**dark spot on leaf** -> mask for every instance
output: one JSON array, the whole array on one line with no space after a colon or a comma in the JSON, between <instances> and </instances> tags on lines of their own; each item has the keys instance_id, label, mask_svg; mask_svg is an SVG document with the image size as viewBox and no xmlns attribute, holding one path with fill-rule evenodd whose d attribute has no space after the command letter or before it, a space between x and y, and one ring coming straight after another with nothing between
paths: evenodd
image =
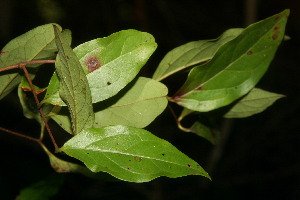
<instances>
[{"instance_id":1,"label":"dark spot on leaf","mask_svg":"<svg viewBox=\"0 0 300 200\"><path fill-rule=\"evenodd\" d=\"M160 155L165 156L165 154L163 153Z\"/></svg>"},{"instance_id":2,"label":"dark spot on leaf","mask_svg":"<svg viewBox=\"0 0 300 200\"><path fill-rule=\"evenodd\" d=\"M7 52L0 50L0 55L4 54L5 53Z\"/></svg>"},{"instance_id":3,"label":"dark spot on leaf","mask_svg":"<svg viewBox=\"0 0 300 200\"><path fill-rule=\"evenodd\" d=\"M247 53L247 55L252 55L253 53L250 49Z\"/></svg>"},{"instance_id":4,"label":"dark spot on leaf","mask_svg":"<svg viewBox=\"0 0 300 200\"><path fill-rule=\"evenodd\" d=\"M96 57L93 57L89 58L86 62L87 68L88 66L88 71L91 72L92 72L100 67L100 62Z\"/></svg>"},{"instance_id":5,"label":"dark spot on leaf","mask_svg":"<svg viewBox=\"0 0 300 200\"><path fill-rule=\"evenodd\" d=\"M130 162L131 162L131 160L127 160Z\"/></svg>"},{"instance_id":6,"label":"dark spot on leaf","mask_svg":"<svg viewBox=\"0 0 300 200\"><path fill-rule=\"evenodd\" d=\"M273 41L274 40L278 38L280 32L280 28L277 26L275 26L274 29L274 34L272 36Z\"/></svg>"},{"instance_id":7,"label":"dark spot on leaf","mask_svg":"<svg viewBox=\"0 0 300 200\"><path fill-rule=\"evenodd\" d=\"M273 41L274 40L278 38L278 34L276 33L275 32L272 36Z\"/></svg>"},{"instance_id":8,"label":"dark spot on leaf","mask_svg":"<svg viewBox=\"0 0 300 200\"><path fill-rule=\"evenodd\" d=\"M69 56L66 56L66 59L69 60Z\"/></svg>"},{"instance_id":9,"label":"dark spot on leaf","mask_svg":"<svg viewBox=\"0 0 300 200\"><path fill-rule=\"evenodd\" d=\"M86 153L89 154L89 152Z\"/></svg>"},{"instance_id":10,"label":"dark spot on leaf","mask_svg":"<svg viewBox=\"0 0 300 200\"><path fill-rule=\"evenodd\" d=\"M111 85L111 82L107 82L107 85Z\"/></svg>"},{"instance_id":11,"label":"dark spot on leaf","mask_svg":"<svg viewBox=\"0 0 300 200\"><path fill-rule=\"evenodd\" d=\"M191 167L191 164L187 164L188 167Z\"/></svg>"},{"instance_id":12,"label":"dark spot on leaf","mask_svg":"<svg viewBox=\"0 0 300 200\"><path fill-rule=\"evenodd\" d=\"M98 125L98 122L94 123L97 125Z\"/></svg>"},{"instance_id":13,"label":"dark spot on leaf","mask_svg":"<svg viewBox=\"0 0 300 200\"><path fill-rule=\"evenodd\" d=\"M201 90L202 88L202 86L198 86L193 90Z\"/></svg>"},{"instance_id":14,"label":"dark spot on leaf","mask_svg":"<svg viewBox=\"0 0 300 200\"><path fill-rule=\"evenodd\" d=\"M142 159L141 157L134 157L135 160L139 162L143 160Z\"/></svg>"},{"instance_id":15,"label":"dark spot on leaf","mask_svg":"<svg viewBox=\"0 0 300 200\"><path fill-rule=\"evenodd\" d=\"M274 20L276 22L280 19L280 15L277 15Z\"/></svg>"},{"instance_id":16,"label":"dark spot on leaf","mask_svg":"<svg viewBox=\"0 0 300 200\"><path fill-rule=\"evenodd\" d=\"M131 170L131 167L127 167L127 170Z\"/></svg>"}]
</instances>

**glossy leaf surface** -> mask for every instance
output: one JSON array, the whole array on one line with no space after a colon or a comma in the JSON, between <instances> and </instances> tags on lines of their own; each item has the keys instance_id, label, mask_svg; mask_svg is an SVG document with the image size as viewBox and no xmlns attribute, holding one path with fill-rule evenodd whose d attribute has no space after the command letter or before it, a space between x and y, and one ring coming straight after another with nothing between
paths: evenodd
<instances>
[{"instance_id":1,"label":"glossy leaf surface","mask_svg":"<svg viewBox=\"0 0 300 200\"><path fill-rule=\"evenodd\" d=\"M194 65L205 62L211 59L219 48L226 43L234 38L241 33L243 29L235 28L237 29L230 29L224 32L219 38L212 40L203 40L190 42L174 49L169 52L163 59L160 63L153 76L153 79L160 81L165 78L179 71Z\"/></svg>"},{"instance_id":2,"label":"glossy leaf surface","mask_svg":"<svg viewBox=\"0 0 300 200\"><path fill-rule=\"evenodd\" d=\"M230 110L230 111L225 114L224 117L229 118L241 118L248 117L261 112L268 108L270 106L277 100L283 97L284 97L284 95L273 93L263 90L257 88L253 88L249 93L235 104Z\"/></svg>"},{"instance_id":3,"label":"glossy leaf surface","mask_svg":"<svg viewBox=\"0 0 300 200\"><path fill-rule=\"evenodd\" d=\"M131 86L128 88L126 88L118 94L110 99L106 101L101 102L98 107L98 109L96 105L95 112L95 122L94 127L98 127L112 125L124 125L131 126L139 128L143 128L152 122L166 107L168 102L166 97L168 90L166 86L161 83L149 78L140 77L132 84L127 86Z\"/></svg>"},{"instance_id":4,"label":"glossy leaf surface","mask_svg":"<svg viewBox=\"0 0 300 200\"><path fill-rule=\"evenodd\" d=\"M266 71L273 58L276 51L283 38L287 19L290 10L286 10L281 13L249 26L239 36L222 46L211 61L203 65L198 66L192 69L187 80L180 90L175 94L172 100L180 105L192 110L203 112L212 110L229 104L249 92L257 83Z\"/></svg>"},{"instance_id":5,"label":"glossy leaf surface","mask_svg":"<svg viewBox=\"0 0 300 200\"><path fill-rule=\"evenodd\" d=\"M134 127L118 126L114 126L102 128L93 128L85 130L65 143L61 150L70 156L78 159L85 163L88 168L94 172L104 171L120 179L133 182L146 182L161 176L165 176L174 178L189 175L201 175L209 178L209 175L194 161L185 155L169 143L155 136L149 132L142 129L132 128Z\"/></svg>"},{"instance_id":6,"label":"glossy leaf surface","mask_svg":"<svg viewBox=\"0 0 300 200\"><path fill-rule=\"evenodd\" d=\"M57 50L54 39L55 39L53 28L53 24L45 24L47 25L40 26L36 28L31 30L24 34L12 40L1 50L0 57L0 67L10 66L18 63L41 59L46 59L55 57L55 53ZM5 96L17 86L20 82L20 75L15 71L11 72L5 73L0 73L0 100ZM56 25L60 31L61 31L61 26Z\"/></svg>"},{"instance_id":7,"label":"glossy leaf surface","mask_svg":"<svg viewBox=\"0 0 300 200\"><path fill-rule=\"evenodd\" d=\"M107 37L93 40L85 43L75 48L74 50L82 65L87 74L87 78L90 86L94 103L101 101L113 96L126 86L129 82L133 80L137 74L144 65L155 50L157 46L153 37L153 36L147 33L134 30L125 30L113 34ZM90 73L88 72L91 68L95 70Z\"/></svg>"},{"instance_id":8,"label":"glossy leaf surface","mask_svg":"<svg viewBox=\"0 0 300 200\"><path fill-rule=\"evenodd\" d=\"M68 106L70 113L72 125L73 134L77 134L86 128L92 127L94 120L94 116L92 104L92 99L88 83L86 77L80 64L76 56L73 51L69 45L62 36L57 27L55 25L54 27L57 47L59 51L57 56L55 65L58 76L60 80L60 91L59 93L61 97Z\"/></svg>"}]
</instances>

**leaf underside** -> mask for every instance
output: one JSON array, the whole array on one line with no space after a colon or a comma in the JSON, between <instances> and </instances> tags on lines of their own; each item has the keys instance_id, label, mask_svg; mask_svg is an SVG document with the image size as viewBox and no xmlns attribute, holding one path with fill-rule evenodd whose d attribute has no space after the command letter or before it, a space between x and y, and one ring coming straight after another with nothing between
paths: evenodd
<instances>
[{"instance_id":1,"label":"leaf underside","mask_svg":"<svg viewBox=\"0 0 300 200\"><path fill-rule=\"evenodd\" d=\"M75 54L69 45L64 39L56 26L54 26L55 33L56 39L56 43L59 51L57 56L55 65L58 76L60 80L60 96L68 106L72 123L73 134L77 134L86 128L92 127L94 120L94 116L92 104L92 99L88 83L86 77L80 64Z\"/></svg>"}]
</instances>

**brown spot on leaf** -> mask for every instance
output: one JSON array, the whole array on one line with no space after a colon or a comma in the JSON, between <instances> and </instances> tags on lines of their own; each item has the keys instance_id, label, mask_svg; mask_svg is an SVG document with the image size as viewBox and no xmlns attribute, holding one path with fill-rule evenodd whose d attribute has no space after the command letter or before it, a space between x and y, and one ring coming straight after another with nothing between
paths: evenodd
<instances>
[{"instance_id":1,"label":"brown spot on leaf","mask_svg":"<svg viewBox=\"0 0 300 200\"><path fill-rule=\"evenodd\" d=\"M86 62L87 68L88 66L88 71L91 72L92 72L100 67L100 62L96 57L93 57L89 58Z\"/></svg>"},{"instance_id":2,"label":"brown spot on leaf","mask_svg":"<svg viewBox=\"0 0 300 200\"><path fill-rule=\"evenodd\" d=\"M0 50L0 55L4 54L5 53L7 52Z\"/></svg>"},{"instance_id":3,"label":"brown spot on leaf","mask_svg":"<svg viewBox=\"0 0 300 200\"><path fill-rule=\"evenodd\" d=\"M125 169L130 170L131 170L131 167L128 167Z\"/></svg>"},{"instance_id":4,"label":"brown spot on leaf","mask_svg":"<svg viewBox=\"0 0 300 200\"><path fill-rule=\"evenodd\" d=\"M247 55L252 55L253 53L250 49L247 53Z\"/></svg>"},{"instance_id":5,"label":"brown spot on leaf","mask_svg":"<svg viewBox=\"0 0 300 200\"><path fill-rule=\"evenodd\" d=\"M274 21L276 22L280 19L280 15L279 14L275 17Z\"/></svg>"},{"instance_id":6,"label":"brown spot on leaf","mask_svg":"<svg viewBox=\"0 0 300 200\"><path fill-rule=\"evenodd\" d=\"M188 167L191 167L191 164L187 164Z\"/></svg>"},{"instance_id":7,"label":"brown spot on leaf","mask_svg":"<svg viewBox=\"0 0 300 200\"><path fill-rule=\"evenodd\" d=\"M277 26L275 26L273 30L274 30L274 34L272 36L273 41L274 40L278 38L280 32L280 28Z\"/></svg>"},{"instance_id":8,"label":"brown spot on leaf","mask_svg":"<svg viewBox=\"0 0 300 200\"><path fill-rule=\"evenodd\" d=\"M139 162L143 159L140 157L135 157L134 159Z\"/></svg>"}]
</instances>

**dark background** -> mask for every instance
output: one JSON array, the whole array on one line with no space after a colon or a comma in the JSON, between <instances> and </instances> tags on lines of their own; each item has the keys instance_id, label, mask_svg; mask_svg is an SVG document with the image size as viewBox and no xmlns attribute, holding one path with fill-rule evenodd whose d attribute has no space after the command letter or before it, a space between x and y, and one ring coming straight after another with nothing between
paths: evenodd
<instances>
[{"instance_id":1,"label":"dark background","mask_svg":"<svg viewBox=\"0 0 300 200\"><path fill-rule=\"evenodd\" d=\"M159 47L142 71L142 75L150 77L165 54L172 49L189 41L215 38L227 29L235 27L244 27L250 23L266 18L287 8L292 9L285 33L292 39L282 43L267 73L259 83L257 87L286 95L286 98L280 100L264 112L253 117L220 122L223 127L223 141L220 145L214 146L198 136L179 131L168 109L147 128L155 134L169 141L208 170L213 180L212 182L197 176L192 176L175 179L159 178L151 182L142 184L100 181L73 174L64 175L64 183L59 193L54 199L173 199L300 199L300 98L300 84L298 80L300 69L297 61L300 55L300 0L217 0L213 1L189 0L182 1L176 0L112 0L108 1L78 0L0 0L0 48L13 38L37 26L51 22L55 22L73 31L73 47L83 42L99 37L107 36L120 30L132 28L153 34ZM14 199L22 188L53 173L47 157L40 147L34 143L0 131L0 199ZM24 118L17 97L12 94L2 100L0 115L0 126L34 136L38 136L37 123ZM181 81L175 75L175 80L168 83L173 85Z\"/></svg>"}]
</instances>

